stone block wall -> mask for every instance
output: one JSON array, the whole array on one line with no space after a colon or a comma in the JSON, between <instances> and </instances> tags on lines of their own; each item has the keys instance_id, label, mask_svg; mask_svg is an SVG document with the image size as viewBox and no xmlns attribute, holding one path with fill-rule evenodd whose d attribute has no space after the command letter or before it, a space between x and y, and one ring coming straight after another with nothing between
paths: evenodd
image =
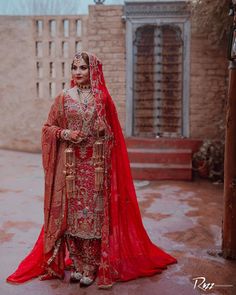
<instances>
[{"instance_id":1,"label":"stone block wall","mask_svg":"<svg viewBox=\"0 0 236 295\"><path fill-rule=\"evenodd\" d=\"M211 139L218 139L224 136L222 128L225 120L225 104L227 96L228 68L228 62L226 56L226 44L222 44L220 48L210 42L207 35L194 33L193 31L191 41L191 60L190 65L191 69L190 80L190 135L192 138Z\"/></svg>"},{"instance_id":2,"label":"stone block wall","mask_svg":"<svg viewBox=\"0 0 236 295\"><path fill-rule=\"evenodd\" d=\"M104 73L108 88L116 104L122 127L125 127L125 25L122 21L123 6L94 5L89 8L89 16L39 16L35 17L25 16L0 16L0 30L2 41L0 45L0 56L2 63L0 70L0 99L1 103L0 114L1 121L0 130L0 147L34 152L41 150L41 128L47 116L54 97L64 88L68 87L70 78L70 65L76 49L76 42L80 42L81 49L95 53L103 62ZM69 20L69 36L63 36L63 23L64 19ZM53 19L56 24L56 32L54 37L50 36L50 23ZM76 19L81 20L81 36L76 36ZM50 57L49 41L55 42L55 55ZM43 21L42 32L38 35L37 26L37 21ZM63 55L63 42L67 43L65 48L67 52ZM65 63L65 73L62 75L62 63ZM38 49L37 41L41 43ZM52 68L49 63L53 63Z\"/></svg>"},{"instance_id":3,"label":"stone block wall","mask_svg":"<svg viewBox=\"0 0 236 295\"><path fill-rule=\"evenodd\" d=\"M58 35L56 39L56 56L53 60L55 64L55 77L50 76L50 59L48 45L51 39L48 34L48 22L51 16L40 17L47 24L44 28L47 33L39 38L36 33L35 22L39 17L19 16L0 16L0 32L1 36L0 51L1 66L0 71L0 116L1 120L0 129L0 147L29 151L40 151L41 127L46 118L53 99L49 92L49 83L55 83L55 93L60 92L63 85L69 82L70 76L69 69L63 78L61 74L61 64L63 60L69 66L75 51L75 41L81 41L81 48L93 52L102 60L105 78L109 91L115 102L122 127L125 130L126 102L126 66L125 23L122 19L124 6L120 5L90 5L88 16L52 16L51 18L58 22ZM193 29L191 39L190 65L191 69L190 86L190 138L219 138L222 133L220 124L224 119L224 108L227 92L228 63L226 57L226 50L224 44L221 49L211 44L206 35L199 35ZM70 36L64 40L62 23L65 18L71 20ZM75 19L81 19L82 26L81 37L75 38L75 29ZM42 60L36 56L36 41L43 41L43 55ZM68 55L65 59L62 55L62 41L68 40ZM37 71L37 62L44 67L43 79ZM43 96L38 98L37 82L43 87Z\"/></svg>"},{"instance_id":4,"label":"stone block wall","mask_svg":"<svg viewBox=\"0 0 236 295\"><path fill-rule=\"evenodd\" d=\"M1 61L0 74L1 79L0 82L0 116L1 120L0 131L0 143L1 147L21 149L24 150L35 150L39 146L40 138L40 129L39 127L42 122L41 113L45 113L47 108L45 102L36 100L35 79L35 64L32 57L36 54L33 39L28 37L32 35L32 22L31 18L19 17L5 17L1 16L0 21L0 32L1 36L0 51L0 57Z\"/></svg>"},{"instance_id":5,"label":"stone block wall","mask_svg":"<svg viewBox=\"0 0 236 295\"><path fill-rule=\"evenodd\" d=\"M43 124L47 117L50 108L56 95L65 87L69 85L70 75L70 64L75 51L76 42L80 42L83 50L87 44L87 27L86 23L87 17L71 16L39 16L35 17L23 16L0 16L0 32L2 40L0 44L0 57L1 61L0 74L0 101L1 105L0 112L1 123L0 128L0 147L34 152L41 150L41 129ZM68 36L64 36L63 19L69 20L70 24L69 29ZM76 36L76 29L75 24L78 19L81 21L81 36ZM50 36L50 31L49 24L51 20L55 21L55 36ZM55 43L54 54L50 54L49 44L51 41ZM37 27L37 21L42 21L42 27L39 34ZM63 50L63 41L67 45ZM66 65L62 71L62 63ZM52 62L53 68L49 69Z\"/></svg>"},{"instance_id":6,"label":"stone block wall","mask_svg":"<svg viewBox=\"0 0 236 295\"><path fill-rule=\"evenodd\" d=\"M123 10L123 5L114 5L110 6L106 5L91 5L89 8L88 31L88 50L94 53L102 60L104 75L108 89L116 105L122 128L125 129L125 107L126 91L125 74L126 58L125 54L126 50L125 43L125 24L122 20Z\"/></svg>"}]
</instances>

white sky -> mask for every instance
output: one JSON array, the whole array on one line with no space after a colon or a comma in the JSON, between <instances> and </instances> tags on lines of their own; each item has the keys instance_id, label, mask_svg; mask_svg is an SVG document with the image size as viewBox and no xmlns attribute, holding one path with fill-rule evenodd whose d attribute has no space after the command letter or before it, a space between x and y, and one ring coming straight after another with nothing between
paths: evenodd
<instances>
[{"instance_id":1,"label":"white sky","mask_svg":"<svg viewBox=\"0 0 236 295\"><path fill-rule=\"evenodd\" d=\"M0 0L0 15L53 15L51 14L59 15L63 15L88 14L88 4L95 4L93 0ZM106 0L104 4L123 4L125 0Z\"/></svg>"},{"instance_id":2,"label":"white sky","mask_svg":"<svg viewBox=\"0 0 236 295\"><path fill-rule=\"evenodd\" d=\"M94 0L0 0L0 15L65 15L88 14L88 5L94 4ZM125 0L105 0L104 5L109 4L107 5L118 4L124 4ZM146 2L155 1L162 1L160 0L150 0ZM140 1L145 2L145 0L136 0L137 2ZM127 2L133 0L126 0ZM170 0L164 0L169 2ZM179 1L177 0L171 0L173 1Z\"/></svg>"}]
</instances>

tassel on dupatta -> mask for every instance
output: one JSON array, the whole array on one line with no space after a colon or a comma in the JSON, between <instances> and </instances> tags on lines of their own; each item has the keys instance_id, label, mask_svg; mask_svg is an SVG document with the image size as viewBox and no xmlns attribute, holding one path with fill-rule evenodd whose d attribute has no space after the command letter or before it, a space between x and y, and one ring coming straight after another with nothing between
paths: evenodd
<instances>
[{"instance_id":1,"label":"tassel on dupatta","mask_svg":"<svg viewBox=\"0 0 236 295\"><path fill-rule=\"evenodd\" d=\"M95 171L95 189L97 192L101 192L103 190L104 176L104 144L102 140L103 139L100 139L96 141L93 146L93 159Z\"/></svg>"},{"instance_id":2,"label":"tassel on dupatta","mask_svg":"<svg viewBox=\"0 0 236 295\"><path fill-rule=\"evenodd\" d=\"M64 172L66 181L66 190L68 198L72 197L71 196L75 191L75 152L73 147L71 146L67 148L66 148L64 152L64 162L65 168Z\"/></svg>"}]
</instances>

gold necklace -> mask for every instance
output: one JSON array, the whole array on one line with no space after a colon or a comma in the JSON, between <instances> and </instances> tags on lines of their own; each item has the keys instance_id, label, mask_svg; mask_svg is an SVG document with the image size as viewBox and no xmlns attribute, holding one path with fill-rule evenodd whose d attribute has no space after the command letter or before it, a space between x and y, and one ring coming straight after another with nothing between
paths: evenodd
<instances>
[{"instance_id":1,"label":"gold necklace","mask_svg":"<svg viewBox=\"0 0 236 295\"><path fill-rule=\"evenodd\" d=\"M82 95L83 91L82 91L78 88L77 87L77 92L79 96L80 102L86 105L86 107L87 107L89 100L90 96L91 96L92 91L90 88L90 91L85 95L87 96L82 97Z\"/></svg>"},{"instance_id":2,"label":"gold necklace","mask_svg":"<svg viewBox=\"0 0 236 295\"><path fill-rule=\"evenodd\" d=\"M84 85L80 84L76 85L78 86L78 88L82 90L83 89L90 89L91 88L90 84Z\"/></svg>"}]
</instances>

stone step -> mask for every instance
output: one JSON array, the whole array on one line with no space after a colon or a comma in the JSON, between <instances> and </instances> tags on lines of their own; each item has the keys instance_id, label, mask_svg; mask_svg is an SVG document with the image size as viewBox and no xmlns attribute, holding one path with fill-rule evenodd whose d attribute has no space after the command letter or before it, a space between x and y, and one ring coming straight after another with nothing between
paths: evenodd
<instances>
[{"instance_id":1,"label":"stone step","mask_svg":"<svg viewBox=\"0 0 236 295\"><path fill-rule=\"evenodd\" d=\"M130 162L133 163L159 163L180 164L187 164L191 163L192 159L192 151L189 149L162 149L142 148L128 148L128 153Z\"/></svg>"},{"instance_id":2,"label":"stone step","mask_svg":"<svg viewBox=\"0 0 236 295\"><path fill-rule=\"evenodd\" d=\"M133 179L140 180L192 180L192 165L190 164L171 164L163 163L159 164L153 163L131 163L131 168Z\"/></svg>"},{"instance_id":3,"label":"stone step","mask_svg":"<svg viewBox=\"0 0 236 295\"><path fill-rule=\"evenodd\" d=\"M164 149L168 148L173 149L189 149L193 151L191 152L197 152L202 143L202 140L195 139L181 138L148 138L132 137L128 137L127 139L126 137L126 142L127 148L146 148L155 149L153 148L160 149Z\"/></svg>"},{"instance_id":4,"label":"stone step","mask_svg":"<svg viewBox=\"0 0 236 295\"><path fill-rule=\"evenodd\" d=\"M192 180L192 154L198 150L202 143L202 141L197 139L173 138L150 138L128 137L126 140L133 178L136 179L159 180Z\"/></svg>"}]
</instances>

